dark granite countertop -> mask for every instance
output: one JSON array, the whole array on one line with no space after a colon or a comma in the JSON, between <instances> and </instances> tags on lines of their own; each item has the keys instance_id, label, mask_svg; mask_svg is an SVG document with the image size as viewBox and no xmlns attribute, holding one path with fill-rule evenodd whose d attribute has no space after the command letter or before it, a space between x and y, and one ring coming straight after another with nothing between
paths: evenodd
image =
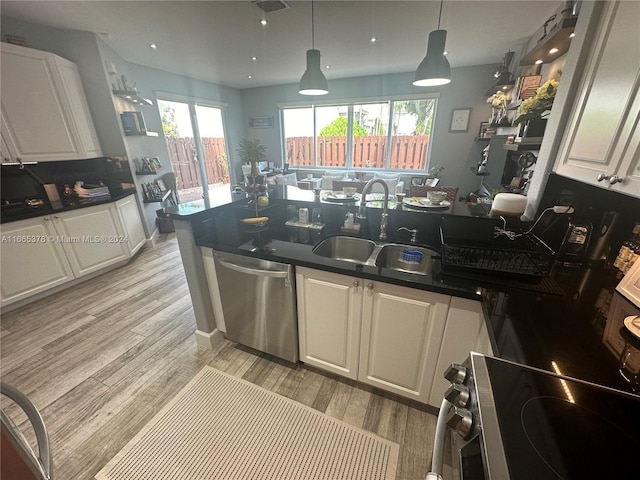
<instances>
[{"instance_id":1,"label":"dark granite countertop","mask_svg":"<svg viewBox=\"0 0 640 480\"><path fill-rule=\"evenodd\" d=\"M75 199L73 204L62 202L55 207L45 200L43 205L36 207L30 207L24 202L18 205L6 206L2 206L0 224L8 223L16 221L39 217L57 213L80 209L103 204L112 203L135 193L135 189L111 191L111 196L97 199Z\"/></svg>"},{"instance_id":2,"label":"dark granite countertop","mask_svg":"<svg viewBox=\"0 0 640 480\"><path fill-rule=\"evenodd\" d=\"M434 261L432 275L425 276L365 265L360 265L328 259L313 254L312 245L289 242L284 227L286 205L292 203L299 207L322 207L327 234L337 234L349 206L319 204L305 198L301 200L297 198L273 199L268 207L259 210L257 214L269 217L270 228L260 232L249 232L237 219L256 215L255 209L243 200L226 204L214 209L196 208L170 214L175 219L190 220L196 241L199 246L348 275L482 301L495 354L500 357L551 371L557 370L564 374L633 393L633 387L620 376L618 358L603 341L605 326L618 280L615 271L602 265L589 267L556 265L539 284L491 275L444 272L438 260ZM408 243L408 235L396 231L399 226L419 229L418 244L440 250L439 224L444 214L471 218L475 216L465 203L457 202L448 211L416 213L397 209L390 210L387 242ZM369 222L374 226L379 223L379 208L369 208ZM364 235L376 239L375 227Z\"/></svg>"}]
</instances>

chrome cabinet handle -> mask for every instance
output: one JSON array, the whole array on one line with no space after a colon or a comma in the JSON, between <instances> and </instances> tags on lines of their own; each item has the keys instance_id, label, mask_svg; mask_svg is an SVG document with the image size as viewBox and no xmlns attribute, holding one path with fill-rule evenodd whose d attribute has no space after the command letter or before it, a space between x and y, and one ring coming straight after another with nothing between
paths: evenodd
<instances>
[{"instance_id":1,"label":"chrome cabinet handle","mask_svg":"<svg viewBox=\"0 0 640 480\"><path fill-rule=\"evenodd\" d=\"M597 181L600 182L604 181L609 179L609 176L603 173L600 173L597 177Z\"/></svg>"},{"instance_id":2,"label":"chrome cabinet handle","mask_svg":"<svg viewBox=\"0 0 640 480\"><path fill-rule=\"evenodd\" d=\"M44 215L43 220L48 221L50 220L50 217L46 216L45 217Z\"/></svg>"},{"instance_id":3,"label":"chrome cabinet handle","mask_svg":"<svg viewBox=\"0 0 640 480\"><path fill-rule=\"evenodd\" d=\"M616 175L614 175L609 178L609 182L611 185L615 185L617 183L623 183L625 179L624 177L620 177Z\"/></svg>"},{"instance_id":4,"label":"chrome cabinet handle","mask_svg":"<svg viewBox=\"0 0 640 480\"><path fill-rule=\"evenodd\" d=\"M367 286L367 287L369 290L373 290L374 289L374 285L371 283L370 282Z\"/></svg>"},{"instance_id":5,"label":"chrome cabinet handle","mask_svg":"<svg viewBox=\"0 0 640 480\"><path fill-rule=\"evenodd\" d=\"M359 286L359 282L356 280L354 280L352 285L357 288Z\"/></svg>"}]
</instances>

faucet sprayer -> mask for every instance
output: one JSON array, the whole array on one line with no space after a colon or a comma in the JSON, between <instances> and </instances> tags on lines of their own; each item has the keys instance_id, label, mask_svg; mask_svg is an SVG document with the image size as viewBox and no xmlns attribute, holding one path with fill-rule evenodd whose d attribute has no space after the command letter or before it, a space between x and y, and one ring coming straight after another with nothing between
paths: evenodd
<instances>
[{"instance_id":1,"label":"faucet sprayer","mask_svg":"<svg viewBox=\"0 0 640 480\"><path fill-rule=\"evenodd\" d=\"M370 191L374 183L378 183L382 185L384 193L383 211L381 215L380 232L379 239L384 241L387 237L386 230L388 213L387 212L389 195L389 191L387 183L383 179L374 178L367 183L364 188L361 195L360 205L357 214L357 218L363 220L367 218L366 211L366 196Z\"/></svg>"}]
</instances>

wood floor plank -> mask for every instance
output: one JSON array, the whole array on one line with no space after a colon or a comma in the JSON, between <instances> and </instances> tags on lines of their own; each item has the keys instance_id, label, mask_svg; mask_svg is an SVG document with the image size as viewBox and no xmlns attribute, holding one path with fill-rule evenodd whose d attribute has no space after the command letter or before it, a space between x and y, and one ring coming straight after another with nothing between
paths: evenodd
<instances>
[{"instance_id":1,"label":"wood floor plank","mask_svg":"<svg viewBox=\"0 0 640 480\"><path fill-rule=\"evenodd\" d=\"M335 387L334 393L331 398L327 407L325 413L335 418L342 420L345 414L353 388L352 386L342 382L338 382Z\"/></svg>"},{"instance_id":2,"label":"wood floor plank","mask_svg":"<svg viewBox=\"0 0 640 480\"><path fill-rule=\"evenodd\" d=\"M268 377L271 372L274 368L276 364L263 357L259 357L244 374L242 377L245 380L258 385L262 385L264 379Z\"/></svg>"},{"instance_id":3,"label":"wood floor plank","mask_svg":"<svg viewBox=\"0 0 640 480\"><path fill-rule=\"evenodd\" d=\"M363 421L363 429L370 431L386 438L388 434L389 425L391 414L392 402L383 396L378 394L372 393L365 414Z\"/></svg>"},{"instance_id":4,"label":"wood floor plank","mask_svg":"<svg viewBox=\"0 0 640 480\"><path fill-rule=\"evenodd\" d=\"M368 391L357 388L353 388L342 420L358 428L362 428L371 393Z\"/></svg>"},{"instance_id":5,"label":"wood floor plank","mask_svg":"<svg viewBox=\"0 0 640 480\"><path fill-rule=\"evenodd\" d=\"M312 406L319 393L324 377L316 372L310 371L305 375L291 398L300 403L307 406Z\"/></svg>"},{"instance_id":6,"label":"wood floor plank","mask_svg":"<svg viewBox=\"0 0 640 480\"><path fill-rule=\"evenodd\" d=\"M109 386L113 386L132 374L136 374L146 369L149 363L156 362L160 356L164 356L180 344L193 336L194 330L192 323L186 322L184 316L179 316L171 322L160 326L155 334L144 338L141 342L92 375L95 379Z\"/></svg>"},{"instance_id":7,"label":"wood floor plank","mask_svg":"<svg viewBox=\"0 0 640 480\"><path fill-rule=\"evenodd\" d=\"M322 377L322 382L315 398L311 407L319 411L324 412L326 411L334 395L336 388L338 382L332 378L326 377Z\"/></svg>"},{"instance_id":8,"label":"wood floor plank","mask_svg":"<svg viewBox=\"0 0 640 480\"><path fill-rule=\"evenodd\" d=\"M113 417L108 425L104 425L87 438L82 447L74 450L68 455L60 457L59 462L53 462L58 478L73 479L91 479L141 428L173 397L188 383L189 379L177 374L171 369L162 374L124 409Z\"/></svg>"},{"instance_id":9,"label":"wood floor plank","mask_svg":"<svg viewBox=\"0 0 640 480\"><path fill-rule=\"evenodd\" d=\"M431 463L430 457L433 447L433 442L435 431L436 417L428 413L411 407L408 411L406 426L405 440L401 451L399 465L399 474L400 478L409 478L417 472L424 472L423 475L427 473Z\"/></svg>"},{"instance_id":10,"label":"wood floor plank","mask_svg":"<svg viewBox=\"0 0 640 480\"><path fill-rule=\"evenodd\" d=\"M304 377L307 372L305 369L297 367L298 368L292 368L284 377L279 385L275 391L279 394L284 396L290 398L294 395L300 383Z\"/></svg>"},{"instance_id":11,"label":"wood floor plank","mask_svg":"<svg viewBox=\"0 0 640 480\"><path fill-rule=\"evenodd\" d=\"M59 448L58 453L63 459L69 456L77 449L81 449L87 440L97 431L108 425L112 425L113 418L140 398L145 390L158 379L168 374L178 376L180 363L175 360L181 357L181 352L190 348L189 339L174 350L172 357L162 357L152 366L134 377L113 386L106 394L76 413L79 422L83 425L83 429L76 429Z\"/></svg>"}]
</instances>

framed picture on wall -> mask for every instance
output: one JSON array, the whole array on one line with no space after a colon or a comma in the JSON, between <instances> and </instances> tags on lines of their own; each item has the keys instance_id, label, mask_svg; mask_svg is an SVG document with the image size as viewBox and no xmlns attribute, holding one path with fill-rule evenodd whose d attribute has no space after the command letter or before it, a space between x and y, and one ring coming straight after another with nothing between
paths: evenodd
<instances>
[{"instance_id":1,"label":"framed picture on wall","mask_svg":"<svg viewBox=\"0 0 640 480\"><path fill-rule=\"evenodd\" d=\"M540 84L542 77L541 75L533 75L521 77L520 89L518 92L518 99L523 100L531 97L535 95L536 91Z\"/></svg>"},{"instance_id":2,"label":"framed picture on wall","mask_svg":"<svg viewBox=\"0 0 640 480\"><path fill-rule=\"evenodd\" d=\"M450 128L450 132L464 132L468 131L471 108L462 108L458 109L453 109L452 114Z\"/></svg>"}]
</instances>

